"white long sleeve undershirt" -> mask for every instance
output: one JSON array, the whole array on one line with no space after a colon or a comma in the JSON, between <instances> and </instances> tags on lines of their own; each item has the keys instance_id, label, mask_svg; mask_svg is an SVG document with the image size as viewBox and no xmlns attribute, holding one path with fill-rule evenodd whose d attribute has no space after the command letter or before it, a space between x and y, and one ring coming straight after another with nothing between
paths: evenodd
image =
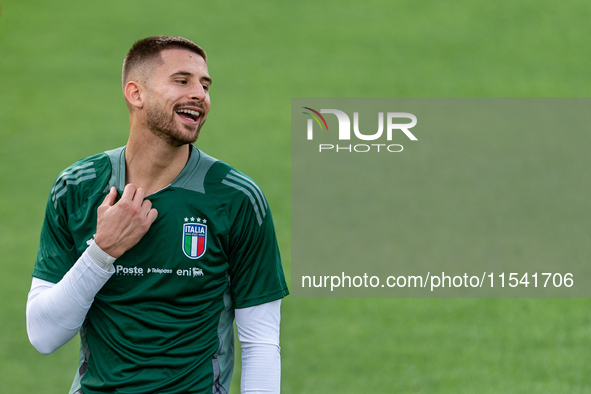
<instances>
[{"instance_id":1,"label":"white long sleeve undershirt","mask_svg":"<svg viewBox=\"0 0 591 394\"><path fill-rule=\"evenodd\" d=\"M252 307L234 310L238 332L238 337L241 344L242 358L241 393L255 394L260 393L280 393L281 363L279 340L280 312L281 299Z\"/></svg>"},{"instance_id":2,"label":"white long sleeve undershirt","mask_svg":"<svg viewBox=\"0 0 591 394\"><path fill-rule=\"evenodd\" d=\"M27 329L30 342L41 354L50 354L66 343L78 333L91 306L95 296L112 275L114 271L112 264L115 260L100 249L93 241L74 265L57 284L33 277L31 289L28 296L26 311Z\"/></svg>"},{"instance_id":3,"label":"white long sleeve undershirt","mask_svg":"<svg viewBox=\"0 0 591 394\"><path fill-rule=\"evenodd\" d=\"M27 332L31 343L41 354L50 354L69 341L78 333L91 306L95 296L114 273L113 264L115 259L104 252L93 241L67 274L56 284L37 278L33 278L26 308ZM280 393L280 356L279 337L280 309L281 299L271 302L247 308L236 309L235 314L238 331L238 336L242 346L242 370L241 393Z\"/></svg>"}]
</instances>

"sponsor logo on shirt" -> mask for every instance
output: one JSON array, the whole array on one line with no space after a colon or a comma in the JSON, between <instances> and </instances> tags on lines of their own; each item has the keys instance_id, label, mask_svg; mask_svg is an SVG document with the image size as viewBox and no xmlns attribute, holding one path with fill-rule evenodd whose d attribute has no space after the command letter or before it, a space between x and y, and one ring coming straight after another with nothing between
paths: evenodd
<instances>
[{"instance_id":1,"label":"sponsor logo on shirt","mask_svg":"<svg viewBox=\"0 0 591 394\"><path fill-rule=\"evenodd\" d=\"M149 268L145 270L141 267L125 267L121 265L115 265L115 275L123 275L144 276L145 273L150 274L171 274L175 272L179 276L190 276L188 277L204 276L203 269L196 267L174 270L170 268Z\"/></svg>"},{"instance_id":2,"label":"sponsor logo on shirt","mask_svg":"<svg viewBox=\"0 0 591 394\"><path fill-rule=\"evenodd\" d=\"M201 268L195 267L184 269L178 269L175 271L173 269L161 268L147 268L147 270L141 267L133 266L135 267L127 267L120 265L115 265L116 275L125 275L140 276L144 276L145 273L150 274L171 274L175 272L177 276L195 277L199 277L204 276L203 270Z\"/></svg>"},{"instance_id":3,"label":"sponsor logo on shirt","mask_svg":"<svg viewBox=\"0 0 591 394\"><path fill-rule=\"evenodd\" d=\"M191 277L204 276L203 270L202 269L197 267L192 267L194 268L186 269L178 269L175 273L179 276L186 276Z\"/></svg>"},{"instance_id":4,"label":"sponsor logo on shirt","mask_svg":"<svg viewBox=\"0 0 591 394\"><path fill-rule=\"evenodd\" d=\"M173 270L172 269L154 268L148 268L147 273L162 274L169 274L173 272Z\"/></svg>"},{"instance_id":5,"label":"sponsor logo on shirt","mask_svg":"<svg viewBox=\"0 0 591 394\"><path fill-rule=\"evenodd\" d=\"M120 265L115 265L114 267L116 271L116 275L124 275L143 276L144 274L144 269L140 267L135 266L133 267L127 267Z\"/></svg>"}]
</instances>

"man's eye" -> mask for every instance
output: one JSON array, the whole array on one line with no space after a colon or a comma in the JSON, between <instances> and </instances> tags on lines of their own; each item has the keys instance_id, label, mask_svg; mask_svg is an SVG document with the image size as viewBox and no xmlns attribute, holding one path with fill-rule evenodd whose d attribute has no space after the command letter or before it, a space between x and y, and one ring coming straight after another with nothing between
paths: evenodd
<instances>
[{"instance_id":1,"label":"man's eye","mask_svg":"<svg viewBox=\"0 0 591 394\"><path fill-rule=\"evenodd\" d=\"M209 86L207 85L202 85L205 92L209 91Z\"/></svg>"},{"instance_id":2,"label":"man's eye","mask_svg":"<svg viewBox=\"0 0 591 394\"><path fill-rule=\"evenodd\" d=\"M187 81L185 80L176 80L176 82L180 84L185 85L187 84Z\"/></svg>"}]
</instances>

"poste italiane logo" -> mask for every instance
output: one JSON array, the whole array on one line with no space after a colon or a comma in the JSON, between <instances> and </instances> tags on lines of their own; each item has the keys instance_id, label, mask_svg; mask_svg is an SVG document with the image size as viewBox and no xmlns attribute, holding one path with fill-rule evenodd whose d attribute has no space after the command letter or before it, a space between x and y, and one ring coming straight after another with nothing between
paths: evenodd
<instances>
[{"instance_id":1,"label":"poste italiane logo","mask_svg":"<svg viewBox=\"0 0 591 394\"><path fill-rule=\"evenodd\" d=\"M314 120L321 130L329 131L327 123L322 114L333 114L337 117L338 123L338 141L349 141L352 139L351 130L351 122L349 116L343 111L335 109L323 109L317 111L309 107L301 107L311 112L304 112L302 113L313 117L307 121L307 140L313 140L314 136ZM387 112L386 117L386 140L391 142L394 131L401 131L412 141L417 141L417 139L410 129L417 125L417 120L416 116L410 113L402 112ZM362 153L371 151L396 153L403 151L403 146L399 144L371 143L371 144L364 143L362 144L335 144L319 144L319 152L331 151L336 152L351 152ZM353 112L353 132L356 139L364 141L374 141L382 137L384 130L384 112L378 112L378 131L372 134L363 134L359 129L359 112ZM411 123L397 123L402 119L408 119Z\"/></svg>"}]
</instances>

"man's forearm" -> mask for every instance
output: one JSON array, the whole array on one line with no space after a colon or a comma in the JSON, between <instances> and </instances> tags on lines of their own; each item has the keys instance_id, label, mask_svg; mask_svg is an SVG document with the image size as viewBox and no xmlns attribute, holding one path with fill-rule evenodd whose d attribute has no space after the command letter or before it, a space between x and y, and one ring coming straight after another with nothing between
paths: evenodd
<instances>
[{"instance_id":1,"label":"man's forearm","mask_svg":"<svg viewBox=\"0 0 591 394\"><path fill-rule=\"evenodd\" d=\"M271 393L276 394L280 393L281 362L279 342L280 314L281 299L245 309L236 309L235 312L239 339L241 343L242 359L241 393Z\"/></svg>"},{"instance_id":2,"label":"man's forearm","mask_svg":"<svg viewBox=\"0 0 591 394\"><path fill-rule=\"evenodd\" d=\"M280 348L276 345L266 344L242 344L241 348L242 356L241 394L258 393L265 393L280 394L281 365Z\"/></svg>"},{"instance_id":3,"label":"man's forearm","mask_svg":"<svg viewBox=\"0 0 591 394\"><path fill-rule=\"evenodd\" d=\"M114 272L112 265L115 259L104 253L93 241L90 246L82 255L66 275L56 284L33 277L32 286L28 296L26 312L27 330L30 341L37 350L44 354L50 354L73 338L80 329L97 293L108 280Z\"/></svg>"}]
</instances>

